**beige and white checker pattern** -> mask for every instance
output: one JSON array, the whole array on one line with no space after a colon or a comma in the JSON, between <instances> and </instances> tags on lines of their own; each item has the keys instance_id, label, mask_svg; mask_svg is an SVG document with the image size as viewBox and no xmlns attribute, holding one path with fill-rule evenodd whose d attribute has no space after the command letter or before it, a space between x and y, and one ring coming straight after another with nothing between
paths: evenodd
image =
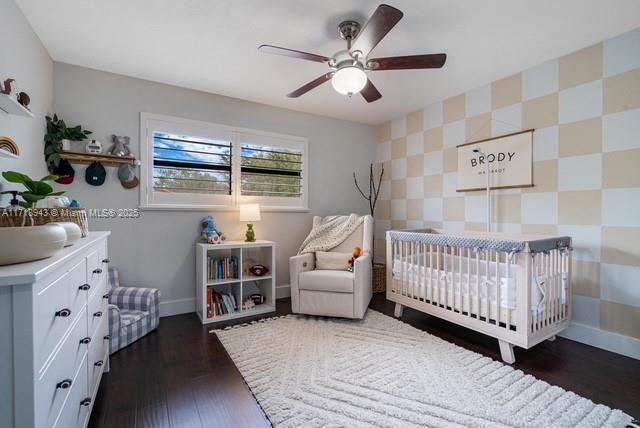
<instances>
[{"instance_id":1,"label":"beige and white checker pattern","mask_svg":"<svg viewBox=\"0 0 640 428\"><path fill-rule=\"evenodd\" d=\"M376 256L384 256L384 232L391 228L439 227L456 229L485 230L485 192L456 193L457 144L534 127L533 168L535 188L497 190L493 199L493 230L539 234L565 234L574 237L574 322L640 339L640 28L625 34L468 92L378 126L377 162L385 166L385 178L376 217Z\"/></svg>"}]
</instances>

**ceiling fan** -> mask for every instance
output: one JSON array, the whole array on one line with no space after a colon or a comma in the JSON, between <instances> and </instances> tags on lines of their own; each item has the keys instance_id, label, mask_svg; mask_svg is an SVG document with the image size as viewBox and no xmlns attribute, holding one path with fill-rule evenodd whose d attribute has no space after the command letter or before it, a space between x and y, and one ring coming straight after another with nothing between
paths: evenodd
<instances>
[{"instance_id":1,"label":"ceiling fan","mask_svg":"<svg viewBox=\"0 0 640 428\"><path fill-rule=\"evenodd\" d=\"M330 57L265 44L258 47L260 52L285 56L327 64L330 71L290 93L286 96L296 98L330 80L334 89L341 94L350 96L359 92L368 103L381 99L382 95L368 78L366 73L373 71L419 69L442 68L446 60L446 54L415 55L379 58L368 58L371 51L403 17L403 12L389 5L381 4L375 11L366 24L362 28L358 22L351 20L341 22L338 27L340 37L347 42L347 49L339 51Z\"/></svg>"}]
</instances>

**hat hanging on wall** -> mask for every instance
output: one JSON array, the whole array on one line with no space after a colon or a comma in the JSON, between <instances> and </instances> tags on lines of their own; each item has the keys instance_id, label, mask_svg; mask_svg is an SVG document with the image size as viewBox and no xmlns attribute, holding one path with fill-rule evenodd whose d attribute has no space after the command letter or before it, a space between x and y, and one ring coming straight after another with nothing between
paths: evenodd
<instances>
[{"instance_id":1,"label":"hat hanging on wall","mask_svg":"<svg viewBox=\"0 0 640 428\"><path fill-rule=\"evenodd\" d=\"M106 171L100 162L95 161L89 165L86 169L85 174L85 179L88 184L95 186L99 186L103 184L105 180L106 176Z\"/></svg>"},{"instance_id":2,"label":"hat hanging on wall","mask_svg":"<svg viewBox=\"0 0 640 428\"><path fill-rule=\"evenodd\" d=\"M118 169L118 177L123 187L127 189L135 188L139 183L139 181L136 175L135 170L133 166L129 164L122 164Z\"/></svg>"},{"instance_id":3,"label":"hat hanging on wall","mask_svg":"<svg viewBox=\"0 0 640 428\"><path fill-rule=\"evenodd\" d=\"M59 164L54 170L53 173L59 177L55 181L60 184L69 184L73 182L75 174L74 170L70 163L66 159L62 159Z\"/></svg>"}]
</instances>

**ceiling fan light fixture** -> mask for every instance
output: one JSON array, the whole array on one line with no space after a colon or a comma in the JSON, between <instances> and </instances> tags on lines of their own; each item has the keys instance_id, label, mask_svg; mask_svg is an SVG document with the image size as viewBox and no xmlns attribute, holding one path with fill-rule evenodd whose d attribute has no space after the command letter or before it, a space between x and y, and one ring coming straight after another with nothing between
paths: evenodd
<instances>
[{"instance_id":1,"label":"ceiling fan light fixture","mask_svg":"<svg viewBox=\"0 0 640 428\"><path fill-rule=\"evenodd\" d=\"M366 74L363 69L355 65L351 66L345 66L338 69L334 74L331 80L333 88L339 93L345 95L352 95L361 91L366 85L368 80Z\"/></svg>"},{"instance_id":2,"label":"ceiling fan light fixture","mask_svg":"<svg viewBox=\"0 0 640 428\"><path fill-rule=\"evenodd\" d=\"M436 54L410 55L375 58L369 58L370 53L386 36L403 17L402 11L385 4L380 4L376 9L367 22L362 25L353 20L347 20L340 23L338 27L340 37L347 42L346 49L336 52L332 57L328 57L297 50L270 45L262 45L258 48L261 52L280 55L325 64L330 69L326 73L300 87L286 96L290 98L297 98L330 80L334 89L338 93L349 96L359 93L368 104L378 100L383 97L371 80L367 78L367 73L376 71L389 70L409 70L442 68L446 60L446 53Z\"/></svg>"}]
</instances>

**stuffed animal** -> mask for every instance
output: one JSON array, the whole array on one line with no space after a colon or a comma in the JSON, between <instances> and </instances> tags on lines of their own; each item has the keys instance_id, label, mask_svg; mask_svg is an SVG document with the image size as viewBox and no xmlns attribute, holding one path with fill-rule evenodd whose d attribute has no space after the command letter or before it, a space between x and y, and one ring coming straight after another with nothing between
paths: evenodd
<instances>
[{"instance_id":1,"label":"stuffed animal","mask_svg":"<svg viewBox=\"0 0 640 428\"><path fill-rule=\"evenodd\" d=\"M4 80L3 85L4 87L0 92L7 95L11 95L13 91L12 85L15 81L15 80L11 78Z\"/></svg>"},{"instance_id":2,"label":"stuffed animal","mask_svg":"<svg viewBox=\"0 0 640 428\"><path fill-rule=\"evenodd\" d=\"M355 259L356 259L362 255L362 249L359 247L355 247L353 251L352 256L348 261L349 265L348 269L346 269L350 272L353 272L354 265Z\"/></svg>"},{"instance_id":3,"label":"stuffed animal","mask_svg":"<svg viewBox=\"0 0 640 428\"><path fill-rule=\"evenodd\" d=\"M251 297L248 297L243 304L242 307L243 310L250 310L254 308L256 306L255 303Z\"/></svg>"},{"instance_id":4,"label":"stuffed animal","mask_svg":"<svg viewBox=\"0 0 640 428\"><path fill-rule=\"evenodd\" d=\"M211 216L205 216L201 221L201 233L199 238L199 242L200 241L212 244L219 244L223 243L226 239L226 237L221 231L217 230L216 224L214 220Z\"/></svg>"},{"instance_id":5,"label":"stuffed animal","mask_svg":"<svg viewBox=\"0 0 640 428\"><path fill-rule=\"evenodd\" d=\"M127 136L122 136L112 135L112 140L113 144L111 148L109 149L109 153L113 155L122 157L123 156L128 156L132 153L129 148L130 138Z\"/></svg>"}]
</instances>

